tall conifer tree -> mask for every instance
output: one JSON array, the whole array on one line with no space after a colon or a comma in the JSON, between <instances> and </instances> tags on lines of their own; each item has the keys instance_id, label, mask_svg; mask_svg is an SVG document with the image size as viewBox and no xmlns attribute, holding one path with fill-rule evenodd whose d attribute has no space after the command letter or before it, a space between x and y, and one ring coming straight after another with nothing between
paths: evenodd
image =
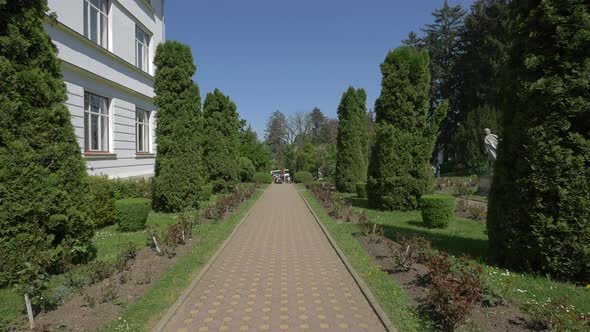
<instances>
[{"instance_id":1,"label":"tall conifer tree","mask_svg":"<svg viewBox=\"0 0 590 332\"><path fill-rule=\"evenodd\" d=\"M335 182L337 190L345 192L350 192L354 191L356 182L366 182L368 157L367 155L368 137L366 122L366 92L362 89L355 90L353 87L349 87L347 91L343 94L338 110L338 116L339 126L337 138L337 150L336 161Z\"/></svg>"},{"instance_id":2,"label":"tall conifer tree","mask_svg":"<svg viewBox=\"0 0 590 332\"><path fill-rule=\"evenodd\" d=\"M196 68L190 48L182 43L175 41L167 41L157 47L154 63L156 68L154 91L156 95L153 102L158 107L156 132L157 152L155 170L153 204L154 208L159 211L179 211L186 208L198 206L198 198L203 185L202 140L202 116L200 106L201 100L198 86L193 82L191 77L195 74Z\"/></svg>"},{"instance_id":3,"label":"tall conifer tree","mask_svg":"<svg viewBox=\"0 0 590 332\"><path fill-rule=\"evenodd\" d=\"M506 87L507 105L503 115L504 133L500 144L490 199L487 226L491 248L500 262L515 268L534 270L566 278L590 281L590 11L588 0L516 0L511 5L511 16L514 20L513 43L508 64L508 78Z\"/></svg>"},{"instance_id":4,"label":"tall conifer tree","mask_svg":"<svg viewBox=\"0 0 590 332\"><path fill-rule=\"evenodd\" d=\"M389 53L381 67L383 77L381 93L375 104L376 119L375 132L375 140L370 158L367 187L370 207L390 210L394 209L405 210L417 208L418 200L422 194L432 190L433 175L429 162L439 124L446 113L448 103L442 102L433 113L429 112L429 96L430 86L429 57L427 52L404 46Z\"/></svg>"},{"instance_id":5,"label":"tall conifer tree","mask_svg":"<svg viewBox=\"0 0 590 332\"><path fill-rule=\"evenodd\" d=\"M25 264L42 265L55 272L61 269L65 261L74 262L85 259L89 252L90 240L93 235L93 225L89 217L87 203L87 175L68 109L63 104L66 100L66 88L62 78L60 61L56 57L56 49L44 29L43 24L48 9L46 0L14 1L0 1L0 254L0 284L15 281L18 272L25 268Z\"/></svg>"},{"instance_id":6,"label":"tall conifer tree","mask_svg":"<svg viewBox=\"0 0 590 332\"><path fill-rule=\"evenodd\" d=\"M241 125L236 105L233 101L216 88L213 93L208 93L205 99L204 106L204 159L207 166L208 179L214 183L216 191L224 190L228 189L239 181L239 168L238 159L240 155L239 150L239 132Z\"/></svg>"}]
</instances>

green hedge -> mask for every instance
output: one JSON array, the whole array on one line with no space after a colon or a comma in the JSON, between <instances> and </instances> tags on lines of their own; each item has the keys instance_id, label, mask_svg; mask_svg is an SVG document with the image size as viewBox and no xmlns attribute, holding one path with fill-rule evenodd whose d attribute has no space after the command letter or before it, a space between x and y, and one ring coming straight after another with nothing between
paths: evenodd
<instances>
[{"instance_id":1,"label":"green hedge","mask_svg":"<svg viewBox=\"0 0 590 332\"><path fill-rule=\"evenodd\" d=\"M113 179L111 180L115 196L116 199L133 198L147 198L151 199L152 191L152 178L129 178L125 179Z\"/></svg>"},{"instance_id":2,"label":"green hedge","mask_svg":"<svg viewBox=\"0 0 590 332\"><path fill-rule=\"evenodd\" d=\"M211 197L213 189L214 188L210 185L205 185L201 187L201 191L199 197L200 200L203 201L209 201Z\"/></svg>"},{"instance_id":3,"label":"green hedge","mask_svg":"<svg viewBox=\"0 0 590 332\"><path fill-rule=\"evenodd\" d=\"M420 200L420 207L423 221L426 227L431 228L446 228L453 217L455 208L455 197L448 195L423 195Z\"/></svg>"},{"instance_id":4,"label":"green hedge","mask_svg":"<svg viewBox=\"0 0 590 332\"><path fill-rule=\"evenodd\" d=\"M273 179L271 174L263 172L258 172L253 175L253 179L254 183L260 184L263 183L267 184L271 184Z\"/></svg>"},{"instance_id":5,"label":"green hedge","mask_svg":"<svg viewBox=\"0 0 590 332\"><path fill-rule=\"evenodd\" d=\"M144 229L150 209L151 203L150 199L140 198L127 198L115 202L116 215L119 231L136 231Z\"/></svg>"},{"instance_id":6,"label":"green hedge","mask_svg":"<svg viewBox=\"0 0 590 332\"><path fill-rule=\"evenodd\" d=\"M296 172L294 176L294 181L297 183L311 183L313 180L313 176L310 172L304 171L298 171L300 172Z\"/></svg>"},{"instance_id":7,"label":"green hedge","mask_svg":"<svg viewBox=\"0 0 590 332\"><path fill-rule=\"evenodd\" d=\"M112 179L110 181L107 176L91 176L89 179L90 200L92 203L91 217L94 224L98 228L106 227L115 223L115 193Z\"/></svg>"},{"instance_id":8,"label":"green hedge","mask_svg":"<svg viewBox=\"0 0 590 332\"><path fill-rule=\"evenodd\" d=\"M356 185L356 193L358 198L367 198L367 190L366 183L362 182L358 182Z\"/></svg>"}]
</instances>

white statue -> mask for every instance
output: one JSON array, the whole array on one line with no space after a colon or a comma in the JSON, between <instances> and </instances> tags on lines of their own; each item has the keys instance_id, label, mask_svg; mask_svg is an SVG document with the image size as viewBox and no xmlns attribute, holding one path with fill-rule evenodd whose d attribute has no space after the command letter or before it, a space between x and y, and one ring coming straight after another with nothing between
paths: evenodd
<instances>
[{"instance_id":1,"label":"white statue","mask_svg":"<svg viewBox=\"0 0 590 332\"><path fill-rule=\"evenodd\" d=\"M491 163L496 161L497 157L497 153L498 137L497 135L491 133L491 131L489 128L485 128L484 131L486 135L484 139L485 151L488 157L488 174L490 173L490 169Z\"/></svg>"}]
</instances>

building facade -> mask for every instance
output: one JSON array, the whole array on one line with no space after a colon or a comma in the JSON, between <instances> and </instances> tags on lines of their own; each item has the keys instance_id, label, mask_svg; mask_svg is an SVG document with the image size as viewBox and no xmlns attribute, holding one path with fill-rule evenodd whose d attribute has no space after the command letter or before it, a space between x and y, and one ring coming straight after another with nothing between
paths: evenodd
<instances>
[{"instance_id":1,"label":"building facade","mask_svg":"<svg viewBox=\"0 0 590 332\"><path fill-rule=\"evenodd\" d=\"M48 0L50 11L57 13L57 22L48 18L45 27L57 48L67 89L68 98L66 105L70 111L81 151L86 160L89 174L93 175L104 174L110 177L136 177L153 175L156 149L155 142L156 109L153 103L154 68L153 61L156 46L165 40L164 0Z\"/></svg>"}]
</instances>

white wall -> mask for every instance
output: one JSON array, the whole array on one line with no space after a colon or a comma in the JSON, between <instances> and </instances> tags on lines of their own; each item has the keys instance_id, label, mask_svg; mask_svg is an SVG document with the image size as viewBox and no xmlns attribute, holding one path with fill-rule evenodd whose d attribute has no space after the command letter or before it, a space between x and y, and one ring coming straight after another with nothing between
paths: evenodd
<instances>
[{"instance_id":1,"label":"white wall","mask_svg":"<svg viewBox=\"0 0 590 332\"><path fill-rule=\"evenodd\" d=\"M110 99L110 139L109 148L112 155L98 156L85 156L90 174L104 174L114 177L144 176L153 174L155 156L136 154L135 119L135 111L136 107L151 111L150 126L151 135L150 150L155 153L155 108L152 103L154 66L150 65L148 74L135 67L135 28L136 24L151 35L150 46L150 62L152 62L156 46L164 40L163 9L163 0L152 0L153 7L149 7L144 0L109 0L109 42L106 48L96 45L83 36L84 27L83 0L48 0L50 11L57 12L58 24L45 24L46 29L58 49L58 55L61 60L68 93L67 106L71 113L73 122L82 154L84 145L84 90Z\"/></svg>"}]
</instances>

